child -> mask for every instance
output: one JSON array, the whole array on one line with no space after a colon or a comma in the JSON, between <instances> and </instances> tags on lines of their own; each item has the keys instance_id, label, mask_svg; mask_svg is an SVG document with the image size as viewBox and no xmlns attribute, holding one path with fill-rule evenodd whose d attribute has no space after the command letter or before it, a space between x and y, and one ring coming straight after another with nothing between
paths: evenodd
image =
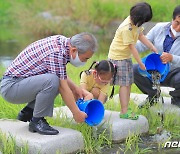
<instances>
[{"instance_id":1,"label":"child","mask_svg":"<svg viewBox=\"0 0 180 154\"><path fill-rule=\"evenodd\" d=\"M115 77L115 85L120 85L119 95L121 106L120 118L130 119L134 120L138 119L138 115L133 114L132 112L128 110L128 104L130 99L130 95L131 85L134 81L133 76L133 67L131 58L131 54L132 54L142 70L146 69L139 56L138 52L135 47L135 45L138 39L144 44L152 51L156 52L157 54L157 50L153 45L142 33L143 29L141 26L142 24L151 20L152 16L152 11L151 7L148 3L144 2L140 2L133 6L130 10L130 16L127 17L122 23L117 30L114 38L110 46L108 57L112 63L116 65L117 69L117 73Z\"/></svg>"},{"instance_id":2,"label":"child","mask_svg":"<svg viewBox=\"0 0 180 154\"><path fill-rule=\"evenodd\" d=\"M99 62L93 62L89 69L80 73L80 87L89 92L89 95L93 95L94 98L100 100L103 104L106 102L108 94L107 95L108 91L110 84L110 83L113 77L115 72L115 68L113 64L109 61L107 60L103 60ZM111 98L113 96L114 90L114 86L111 94ZM94 69L91 68L95 65Z\"/></svg>"}]
</instances>

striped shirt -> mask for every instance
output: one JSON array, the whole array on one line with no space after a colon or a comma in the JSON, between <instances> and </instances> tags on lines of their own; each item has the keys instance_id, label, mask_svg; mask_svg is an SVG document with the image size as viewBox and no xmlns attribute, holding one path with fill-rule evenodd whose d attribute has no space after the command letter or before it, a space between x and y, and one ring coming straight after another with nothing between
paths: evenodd
<instances>
[{"instance_id":1,"label":"striped shirt","mask_svg":"<svg viewBox=\"0 0 180 154\"><path fill-rule=\"evenodd\" d=\"M24 78L37 75L44 74L48 73L55 74L61 79L67 79L66 68L66 64L70 61L69 48L69 44L70 38L67 38L61 35L54 35L56 36L51 36L34 42L25 48L15 59L10 65L4 75L6 76L15 77L24 77Z\"/></svg>"}]
</instances>

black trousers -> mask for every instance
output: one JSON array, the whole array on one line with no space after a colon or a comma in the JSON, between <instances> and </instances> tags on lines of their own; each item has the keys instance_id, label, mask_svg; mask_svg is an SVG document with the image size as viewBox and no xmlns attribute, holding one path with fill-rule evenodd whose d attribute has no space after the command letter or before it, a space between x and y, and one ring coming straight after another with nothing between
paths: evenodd
<instances>
[{"instance_id":1,"label":"black trousers","mask_svg":"<svg viewBox=\"0 0 180 154\"><path fill-rule=\"evenodd\" d=\"M174 91L170 91L169 93L172 97L172 100L176 100L176 104L180 105L180 68L177 68L170 72L169 73L166 78L160 85L166 87L171 87L176 89ZM133 66L134 76L134 81L137 86L143 93L148 95L149 97L153 97L155 96L157 91L152 89L152 83L147 77L143 77L138 71L138 64L134 64Z\"/></svg>"}]
</instances>

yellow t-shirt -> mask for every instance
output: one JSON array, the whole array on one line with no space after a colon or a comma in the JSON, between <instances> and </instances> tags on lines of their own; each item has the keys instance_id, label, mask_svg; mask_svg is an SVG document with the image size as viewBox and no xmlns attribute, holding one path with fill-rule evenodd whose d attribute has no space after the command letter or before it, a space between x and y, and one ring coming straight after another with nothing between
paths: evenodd
<instances>
[{"instance_id":1,"label":"yellow t-shirt","mask_svg":"<svg viewBox=\"0 0 180 154\"><path fill-rule=\"evenodd\" d=\"M109 58L115 60L119 60L130 59L131 57L131 52L129 46L131 44L136 44L137 41L140 33L141 32L143 31L143 27L137 27L131 23L130 16L128 16L122 23L118 28L116 31L115 36L110 46L108 57Z\"/></svg>"},{"instance_id":2,"label":"yellow t-shirt","mask_svg":"<svg viewBox=\"0 0 180 154\"><path fill-rule=\"evenodd\" d=\"M91 71L90 70L90 74L87 75L84 71L81 75L80 83L86 84L87 88L87 91L92 92L90 91L94 88L99 88L102 93L106 95L107 95L109 87L110 87L110 84L105 85L101 85L97 84L95 80Z\"/></svg>"}]
</instances>

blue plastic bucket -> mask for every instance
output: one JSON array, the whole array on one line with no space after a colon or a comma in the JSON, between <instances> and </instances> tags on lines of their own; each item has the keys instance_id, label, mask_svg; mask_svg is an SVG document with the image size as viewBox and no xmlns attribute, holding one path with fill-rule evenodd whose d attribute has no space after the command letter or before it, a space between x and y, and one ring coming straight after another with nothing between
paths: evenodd
<instances>
[{"instance_id":1,"label":"blue plastic bucket","mask_svg":"<svg viewBox=\"0 0 180 154\"><path fill-rule=\"evenodd\" d=\"M152 80L150 72L149 74L148 71L155 71L155 70L159 72L161 76L160 82L164 81L164 80L169 72L169 63L165 64L163 64L160 58L161 55L159 54L153 53L151 54L150 54L147 56L143 58L142 57L142 61L146 67L146 70L145 71L141 69L140 68L139 66L138 70L139 72L142 76L147 77L151 80Z\"/></svg>"},{"instance_id":2,"label":"blue plastic bucket","mask_svg":"<svg viewBox=\"0 0 180 154\"><path fill-rule=\"evenodd\" d=\"M90 100L86 101L82 100L84 99L79 99L76 103L80 110L86 113L88 117L85 120L86 123L91 126L95 126L99 124L102 120L104 117L104 107L103 105L99 100L95 99Z\"/></svg>"}]
</instances>

